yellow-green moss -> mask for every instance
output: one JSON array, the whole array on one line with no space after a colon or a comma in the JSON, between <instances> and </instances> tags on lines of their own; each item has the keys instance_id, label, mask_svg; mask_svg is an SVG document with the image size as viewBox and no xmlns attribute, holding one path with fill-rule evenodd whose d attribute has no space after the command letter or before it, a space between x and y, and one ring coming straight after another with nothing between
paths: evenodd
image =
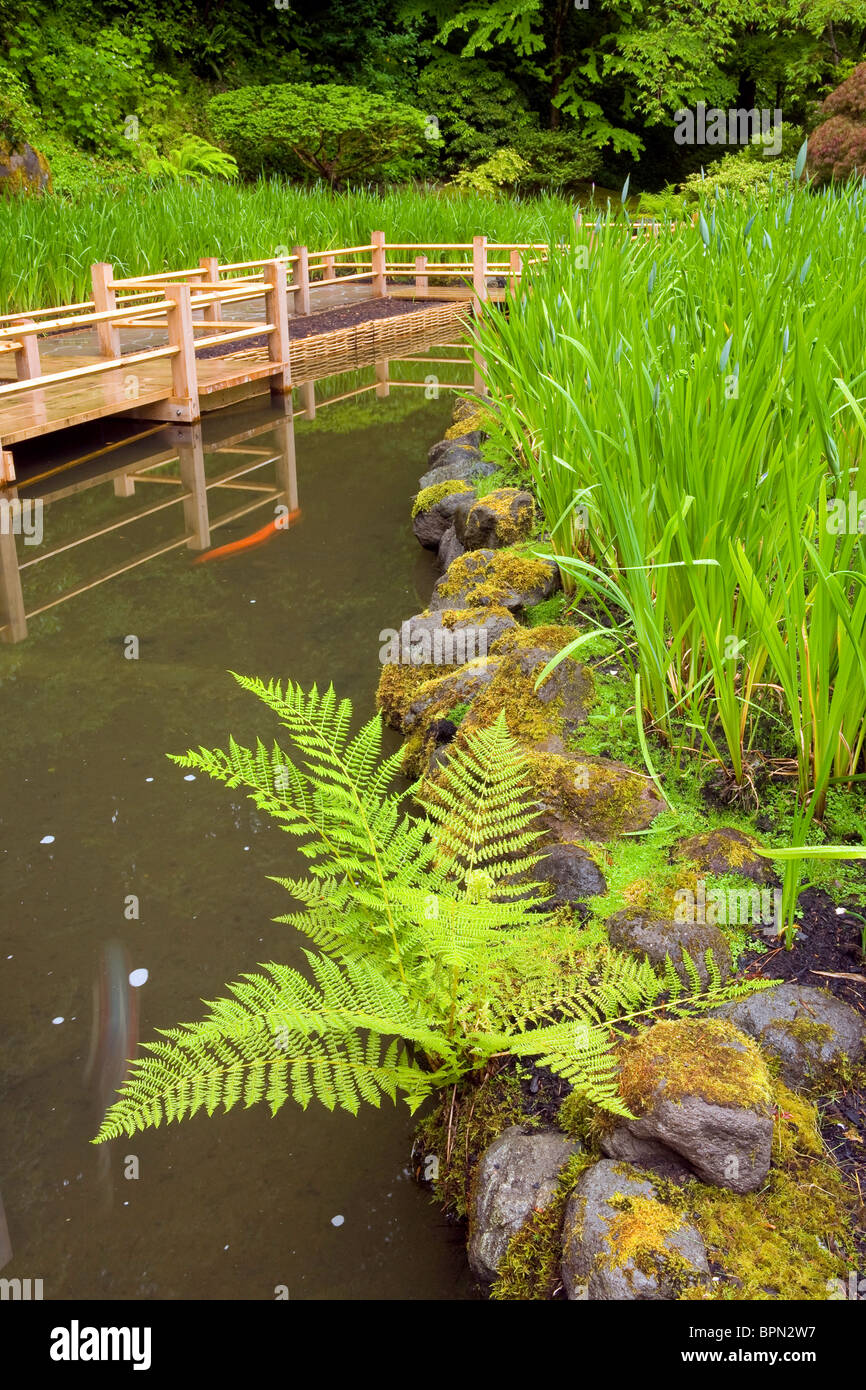
<instances>
[{"instance_id":1,"label":"yellow-green moss","mask_svg":"<svg viewBox=\"0 0 866 1390\"><path fill-rule=\"evenodd\" d=\"M472 492L472 488L465 482L458 480L446 480L421 490L414 499L411 515L413 519L420 513L428 510L446 497L454 494Z\"/></svg>"},{"instance_id":2,"label":"yellow-green moss","mask_svg":"<svg viewBox=\"0 0 866 1390\"><path fill-rule=\"evenodd\" d=\"M771 1078L755 1042L725 1020L702 1018L661 1022L624 1042L620 1049L620 1095L635 1116L645 1112L662 1080L666 1099L675 1100L694 1095L714 1104L767 1109L772 1101Z\"/></svg>"},{"instance_id":3,"label":"yellow-green moss","mask_svg":"<svg viewBox=\"0 0 866 1390\"><path fill-rule=\"evenodd\" d=\"M566 759L556 754L529 749L526 754L535 797L551 807L561 820L590 826L596 838L614 839L625 830L642 828L647 822L638 812L648 780L641 775L629 776L606 766L604 762L588 758ZM585 774L586 786L578 786L581 774Z\"/></svg>"},{"instance_id":4,"label":"yellow-green moss","mask_svg":"<svg viewBox=\"0 0 866 1390\"><path fill-rule=\"evenodd\" d=\"M458 440L463 436L472 432L481 431L485 428L485 422L487 418L487 411L479 407L463 414L445 433L444 438L448 440Z\"/></svg>"},{"instance_id":5,"label":"yellow-green moss","mask_svg":"<svg viewBox=\"0 0 866 1390\"><path fill-rule=\"evenodd\" d=\"M492 644L491 652L495 654L508 654L517 650L538 648L549 651L551 657L580 635L579 629L562 625L546 625L533 628L516 626L508 630Z\"/></svg>"},{"instance_id":6,"label":"yellow-green moss","mask_svg":"<svg viewBox=\"0 0 866 1390\"><path fill-rule=\"evenodd\" d=\"M503 605L506 598L514 591L529 591L542 588L549 582L549 568L539 561L522 556L511 550L497 550L483 565L478 565L478 552L470 552L454 560L448 569L446 579L439 592L445 597L465 595L465 604L470 607Z\"/></svg>"},{"instance_id":7,"label":"yellow-green moss","mask_svg":"<svg viewBox=\"0 0 866 1390\"><path fill-rule=\"evenodd\" d=\"M491 1299L497 1301L535 1301L552 1299L560 1280L561 1236L566 1205L582 1173L596 1161L595 1156L588 1153L579 1153L571 1157L560 1173L555 1194L543 1208L534 1211L526 1223L510 1240L490 1293Z\"/></svg>"},{"instance_id":8,"label":"yellow-green moss","mask_svg":"<svg viewBox=\"0 0 866 1390\"><path fill-rule=\"evenodd\" d=\"M441 619L443 626L452 629L459 623L478 624L478 615L476 610L470 608L441 610L438 615ZM501 606L489 606L485 608L484 618L495 616L508 618L512 617L508 609ZM496 644L494 642L491 646L491 653Z\"/></svg>"},{"instance_id":9,"label":"yellow-green moss","mask_svg":"<svg viewBox=\"0 0 866 1390\"><path fill-rule=\"evenodd\" d=\"M383 666L377 689L376 700L377 707L385 716L388 722L399 726L404 709L417 693L421 686L435 677L441 676L441 669L432 664L388 663Z\"/></svg>"},{"instance_id":10,"label":"yellow-green moss","mask_svg":"<svg viewBox=\"0 0 866 1390\"><path fill-rule=\"evenodd\" d=\"M503 545L508 545L524 540L531 534L535 521L535 504L521 511L517 518L513 514L510 506L521 490L514 488L504 488L487 494L474 504L468 515L467 522L478 507L482 507L496 516L497 540Z\"/></svg>"},{"instance_id":11,"label":"yellow-green moss","mask_svg":"<svg viewBox=\"0 0 866 1390\"><path fill-rule=\"evenodd\" d=\"M683 1226L684 1216L665 1203L648 1196L619 1194L609 1199L608 1205L616 1214L607 1221L608 1257L600 1256L599 1267L610 1269L622 1269L628 1282L633 1271L626 1268L629 1264L648 1277L654 1277L670 1289L676 1296L694 1284L696 1271L689 1261L666 1244L666 1239Z\"/></svg>"}]
</instances>

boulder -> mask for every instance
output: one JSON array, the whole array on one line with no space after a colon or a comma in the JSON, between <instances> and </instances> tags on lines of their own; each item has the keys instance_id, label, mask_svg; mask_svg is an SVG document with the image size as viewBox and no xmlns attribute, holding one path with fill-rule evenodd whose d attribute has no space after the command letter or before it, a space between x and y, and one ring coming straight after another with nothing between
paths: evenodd
<instances>
[{"instance_id":1,"label":"boulder","mask_svg":"<svg viewBox=\"0 0 866 1390\"><path fill-rule=\"evenodd\" d=\"M657 966L663 966L668 955L683 982L689 983L683 956L684 950L695 964L703 985L707 985L709 977L705 956L706 951L711 950L724 982L729 978L733 966L729 943L721 930L716 926L703 923L687 923L646 917L627 908L615 914L606 924L609 938L612 944L635 954Z\"/></svg>"},{"instance_id":2,"label":"boulder","mask_svg":"<svg viewBox=\"0 0 866 1390\"><path fill-rule=\"evenodd\" d=\"M607 884L601 871L592 856L579 845L564 842L545 845L538 851L542 857L534 867L518 876L509 878L509 882L517 883L528 881L544 883L550 887L552 894L543 904L545 911L567 905L581 904L589 897L607 892Z\"/></svg>"},{"instance_id":3,"label":"boulder","mask_svg":"<svg viewBox=\"0 0 866 1390\"><path fill-rule=\"evenodd\" d=\"M477 478L487 476L496 471L495 466L483 460L478 449L456 442L448 442L448 448L442 452L436 465L423 474L419 481L419 490L448 481L458 480L468 482Z\"/></svg>"},{"instance_id":4,"label":"boulder","mask_svg":"<svg viewBox=\"0 0 866 1390\"><path fill-rule=\"evenodd\" d=\"M547 1206L556 1193L559 1173L570 1157L580 1151L581 1145L558 1131L538 1131L525 1134L519 1126L512 1126L489 1145L478 1163L473 1179L468 1255L470 1266L478 1279L489 1283L494 1279L511 1239L525 1224L534 1212Z\"/></svg>"},{"instance_id":5,"label":"boulder","mask_svg":"<svg viewBox=\"0 0 866 1390\"><path fill-rule=\"evenodd\" d=\"M777 881L770 861L758 854L754 847L757 842L745 833L730 827L725 827L679 839L675 842L670 855L671 861L686 860L695 863L700 870L713 875L735 874L746 878L759 885L767 885Z\"/></svg>"},{"instance_id":6,"label":"boulder","mask_svg":"<svg viewBox=\"0 0 866 1390\"><path fill-rule=\"evenodd\" d=\"M419 493L413 508L413 531L420 544L426 548L437 549L444 533L453 526L454 514L458 504L466 497L474 501L473 495L466 485L458 480L450 480L433 489L428 489ZM442 491L453 486L453 491Z\"/></svg>"},{"instance_id":7,"label":"boulder","mask_svg":"<svg viewBox=\"0 0 866 1390\"><path fill-rule=\"evenodd\" d=\"M510 733L525 742L535 743L555 737L560 741L575 733L584 722L594 699L594 681L589 668L570 658L563 659L536 689L536 681L554 653L550 647L534 644L531 629L514 628L494 644L493 654L501 663L495 681L467 717L467 730L488 725L504 710Z\"/></svg>"},{"instance_id":8,"label":"boulder","mask_svg":"<svg viewBox=\"0 0 866 1390\"><path fill-rule=\"evenodd\" d=\"M26 141L14 148L0 138L0 196L7 196L25 193L36 194L51 190L51 176L48 162L42 154Z\"/></svg>"},{"instance_id":9,"label":"boulder","mask_svg":"<svg viewBox=\"0 0 866 1390\"><path fill-rule=\"evenodd\" d=\"M684 1288L709 1278L709 1270L704 1243L698 1231L675 1210L658 1199L651 1181L617 1163L602 1159L582 1174L566 1207L563 1226L562 1279L569 1300L663 1301L677 1299Z\"/></svg>"},{"instance_id":10,"label":"boulder","mask_svg":"<svg viewBox=\"0 0 866 1390\"><path fill-rule=\"evenodd\" d=\"M704 1182L742 1194L761 1188L770 1166L773 1121L771 1078L754 1042L723 1019L702 1018L659 1023L627 1041L620 1048L620 1095L634 1118L618 1120L600 1139L601 1150L607 1155L671 1176L669 1162L680 1161Z\"/></svg>"},{"instance_id":11,"label":"boulder","mask_svg":"<svg viewBox=\"0 0 866 1390\"><path fill-rule=\"evenodd\" d=\"M725 1019L757 1041L763 1051L778 1059L782 1080L792 1088L806 1088L827 1078L846 1058L856 1064L863 1056L866 1031L862 1017L847 1003L822 990L793 983L785 983L745 999L726 1004L713 1011L713 1016Z\"/></svg>"},{"instance_id":12,"label":"boulder","mask_svg":"<svg viewBox=\"0 0 866 1390\"><path fill-rule=\"evenodd\" d=\"M597 756L578 753L542 751L536 748L527 751L528 771L533 795L541 806L541 824L555 840L577 840L586 838L597 841L604 841L625 833L644 829L667 807L658 795L652 780L624 764Z\"/></svg>"},{"instance_id":13,"label":"boulder","mask_svg":"<svg viewBox=\"0 0 866 1390\"><path fill-rule=\"evenodd\" d=\"M464 547L457 537L455 527L452 523L443 534L438 545L437 558L438 565L443 572L448 570L453 561L464 554Z\"/></svg>"},{"instance_id":14,"label":"boulder","mask_svg":"<svg viewBox=\"0 0 866 1390\"><path fill-rule=\"evenodd\" d=\"M464 665L449 674L445 674L422 685L404 707L400 725L403 732L411 732L432 711L445 713L456 705L470 702L495 678L500 664L496 659L481 657Z\"/></svg>"},{"instance_id":15,"label":"boulder","mask_svg":"<svg viewBox=\"0 0 866 1390\"><path fill-rule=\"evenodd\" d=\"M408 619L401 624L396 650L392 654L395 659L439 666L458 666L492 652L495 643L508 631L517 626L515 619L503 608L479 611L478 609L425 611Z\"/></svg>"},{"instance_id":16,"label":"boulder","mask_svg":"<svg viewBox=\"0 0 866 1390\"><path fill-rule=\"evenodd\" d=\"M514 488L502 488L494 491L479 499L466 496L458 499L454 515L454 524L457 537L467 551L485 548L495 549L514 544L528 539L534 528L536 512L534 499L530 493Z\"/></svg>"},{"instance_id":17,"label":"boulder","mask_svg":"<svg viewBox=\"0 0 866 1390\"><path fill-rule=\"evenodd\" d=\"M427 457L428 469L436 467L443 463L452 451L453 446L457 445L465 449L479 450L483 437L481 430L460 430L455 433L453 426L444 438L429 448Z\"/></svg>"},{"instance_id":18,"label":"boulder","mask_svg":"<svg viewBox=\"0 0 866 1390\"><path fill-rule=\"evenodd\" d=\"M447 573L437 581L430 603L431 609L474 607L479 606L502 606L512 611L518 611L533 605L552 595L560 586L559 569L552 560L528 558L508 551L482 549L469 552L453 562Z\"/></svg>"}]
</instances>

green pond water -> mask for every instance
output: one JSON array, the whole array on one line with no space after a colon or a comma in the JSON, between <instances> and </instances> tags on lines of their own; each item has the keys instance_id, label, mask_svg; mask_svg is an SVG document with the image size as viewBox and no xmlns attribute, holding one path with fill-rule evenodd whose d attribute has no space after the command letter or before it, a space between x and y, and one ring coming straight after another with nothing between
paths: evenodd
<instances>
[{"instance_id":1,"label":"green pond water","mask_svg":"<svg viewBox=\"0 0 866 1390\"><path fill-rule=\"evenodd\" d=\"M266 875L304 872L293 842L240 795L200 776L188 781L165 753L273 736L278 727L264 707L237 687L227 671L335 685L368 718L379 673L380 633L425 606L436 575L411 533L408 508L429 446L448 427L451 401L406 391L334 405L295 428L299 522L257 548L203 564L183 545L31 619L25 641L0 646L4 727L2 861L0 1188L12 1251L2 1276L42 1279L45 1299L272 1299L281 1285L292 1299L452 1299L472 1296L460 1231L450 1226L408 1173L413 1122L405 1108L365 1109L358 1118L288 1103L274 1119L265 1105L193 1120L92 1147L119 1041L103 1021L94 1038L95 989L107 969L148 972L146 983L115 995L137 1010L138 1039L153 1039L155 1028L197 1018L230 980L268 960L300 964L300 937L270 920L294 904ZM173 506L29 567L21 575L27 612L183 535L181 507ZM233 409L205 427L204 469L208 479L264 459L243 481L264 487L285 474L285 424L275 407L263 401ZM23 562L170 497L170 486L136 480L134 496L117 496L110 480L46 503L42 547L17 546ZM212 533L214 546L256 531L274 515L272 502ZM211 518L256 500L256 492L219 487L206 494ZM235 447L213 447L213 441L251 428L255 433ZM166 463L149 476L177 476L177 463ZM138 898L139 918L125 916L129 894ZM65 473L43 487L66 487L76 475ZM138 659L128 659L129 636L138 638Z\"/></svg>"}]
</instances>

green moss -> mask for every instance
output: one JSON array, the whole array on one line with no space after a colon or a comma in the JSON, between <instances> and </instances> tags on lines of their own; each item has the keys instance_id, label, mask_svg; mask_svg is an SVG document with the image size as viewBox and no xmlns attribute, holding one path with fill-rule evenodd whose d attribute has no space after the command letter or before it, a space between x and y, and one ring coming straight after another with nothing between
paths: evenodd
<instances>
[{"instance_id":1,"label":"green moss","mask_svg":"<svg viewBox=\"0 0 866 1390\"><path fill-rule=\"evenodd\" d=\"M567 600L565 594L561 592L526 609L525 614L527 624L530 628L554 624L563 616Z\"/></svg>"},{"instance_id":2,"label":"green moss","mask_svg":"<svg viewBox=\"0 0 866 1390\"><path fill-rule=\"evenodd\" d=\"M661 1022L624 1042L620 1049L620 1095L630 1110L638 1116L645 1112L660 1084L664 1081L664 1096L672 1100L695 1095L713 1104L767 1109L772 1101L771 1080L765 1063L754 1041L723 1019L703 1019Z\"/></svg>"},{"instance_id":3,"label":"green moss","mask_svg":"<svg viewBox=\"0 0 866 1390\"><path fill-rule=\"evenodd\" d=\"M454 494L472 492L472 488L465 482L458 480L446 480L424 489L417 494L414 500L411 515L413 519L422 512L429 510L438 502Z\"/></svg>"},{"instance_id":4,"label":"green moss","mask_svg":"<svg viewBox=\"0 0 866 1390\"><path fill-rule=\"evenodd\" d=\"M489 411L479 407L463 414L445 433L444 438L448 440L457 440L470 433L484 430L489 419Z\"/></svg>"},{"instance_id":5,"label":"green moss","mask_svg":"<svg viewBox=\"0 0 866 1390\"><path fill-rule=\"evenodd\" d=\"M579 1153L571 1157L560 1174L555 1194L542 1209L535 1211L510 1241L490 1293L491 1299L498 1301L535 1301L552 1299L560 1280L561 1236L566 1205L580 1177L597 1159L590 1153Z\"/></svg>"},{"instance_id":6,"label":"green moss","mask_svg":"<svg viewBox=\"0 0 866 1390\"><path fill-rule=\"evenodd\" d=\"M666 1244L667 1238L683 1226L684 1216L660 1200L643 1195L631 1196L621 1194L610 1199L608 1204L616 1213L607 1223L607 1235L610 1253L602 1262L607 1269L622 1269L628 1281L631 1271L625 1268L631 1262L634 1268L668 1286L676 1295L694 1284L696 1271L686 1259Z\"/></svg>"},{"instance_id":7,"label":"green moss","mask_svg":"<svg viewBox=\"0 0 866 1390\"><path fill-rule=\"evenodd\" d=\"M445 597L465 595L465 605L474 607L502 605L514 591L529 591L546 586L550 573L544 564L509 549L497 550L483 565L478 565L478 552L471 552L454 560L448 569L446 581L439 592Z\"/></svg>"},{"instance_id":8,"label":"green moss","mask_svg":"<svg viewBox=\"0 0 866 1390\"><path fill-rule=\"evenodd\" d=\"M498 541L506 546L526 539L532 532L535 523L536 513L534 502L531 509L522 509L516 517L512 511L512 503L522 490L511 488L503 488L487 494L472 506L469 513L470 519L476 507L483 505L484 509L493 513L496 518L496 529Z\"/></svg>"},{"instance_id":9,"label":"green moss","mask_svg":"<svg viewBox=\"0 0 866 1390\"><path fill-rule=\"evenodd\" d=\"M470 1210L473 1173L484 1150L505 1129L516 1124L528 1128L537 1128L540 1122L524 1114L520 1081L516 1068L507 1068L478 1077L469 1077L457 1088L450 1088L444 1092L433 1110L418 1124L412 1153L417 1164L430 1156L436 1157L438 1172L432 1185L435 1198L450 1215L465 1218Z\"/></svg>"},{"instance_id":10,"label":"green moss","mask_svg":"<svg viewBox=\"0 0 866 1390\"><path fill-rule=\"evenodd\" d=\"M591 827L592 835L602 839L615 838L643 818L639 813L643 793L646 787L646 779L638 774L632 777L609 768L603 762L569 758L529 749L527 755L534 793L538 799L550 806L560 819ZM581 778L585 779L585 785L579 785Z\"/></svg>"},{"instance_id":11,"label":"green moss","mask_svg":"<svg viewBox=\"0 0 866 1390\"><path fill-rule=\"evenodd\" d=\"M580 630L576 628L551 624L532 628L517 626L508 630L492 644L491 651L497 655L522 650L538 648L548 650L551 657L580 635ZM570 656L564 660L573 660Z\"/></svg>"},{"instance_id":12,"label":"green moss","mask_svg":"<svg viewBox=\"0 0 866 1390\"><path fill-rule=\"evenodd\" d=\"M441 676L441 670L433 664L415 665L408 663L388 663L383 666L377 689L376 700L377 707L384 715L387 721L399 728L406 707L425 683L435 677Z\"/></svg>"},{"instance_id":13,"label":"green moss","mask_svg":"<svg viewBox=\"0 0 866 1390\"><path fill-rule=\"evenodd\" d=\"M449 720L457 726L461 723L470 707L469 703L463 702L456 705L443 716Z\"/></svg>"}]
</instances>

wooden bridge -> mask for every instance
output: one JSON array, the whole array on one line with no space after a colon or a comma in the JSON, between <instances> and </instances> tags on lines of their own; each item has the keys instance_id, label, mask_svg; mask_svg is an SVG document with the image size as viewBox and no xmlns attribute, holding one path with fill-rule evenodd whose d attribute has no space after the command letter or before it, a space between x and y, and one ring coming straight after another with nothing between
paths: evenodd
<instances>
[{"instance_id":1,"label":"wooden bridge","mask_svg":"<svg viewBox=\"0 0 866 1390\"><path fill-rule=\"evenodd\" d=\"M202 259L197 267L124 279L115 278L112 265L100 262L92 267L92 301L0 316L0 483L16 480L11 445L111 415L191 425L210 411L262 390L283 396L293 389L290 319L312 314L311 293L330 286L370 286L369 298L406 297L421 301L467 301L477 313L485 301L505 298L505 287L519 283L525 257L544 258L547 246L492 244L479 235L470 243L420 245L387 243L383 232L374 232L369 244L311 253L301 245L282 258L221 265L214 257ZM143 350L122 346L123 330L157 330L166 342ZM247 306L264 300L264 317L236 318L234 306ZM231 355L238 343L266 339L266 351ZM316 336L302 338L297 349L308 354ZM69 334L75 336L76 350L63 351ZM89 353L78 346L82 334L91 340Z\"/></svg>"}]
</instances>

